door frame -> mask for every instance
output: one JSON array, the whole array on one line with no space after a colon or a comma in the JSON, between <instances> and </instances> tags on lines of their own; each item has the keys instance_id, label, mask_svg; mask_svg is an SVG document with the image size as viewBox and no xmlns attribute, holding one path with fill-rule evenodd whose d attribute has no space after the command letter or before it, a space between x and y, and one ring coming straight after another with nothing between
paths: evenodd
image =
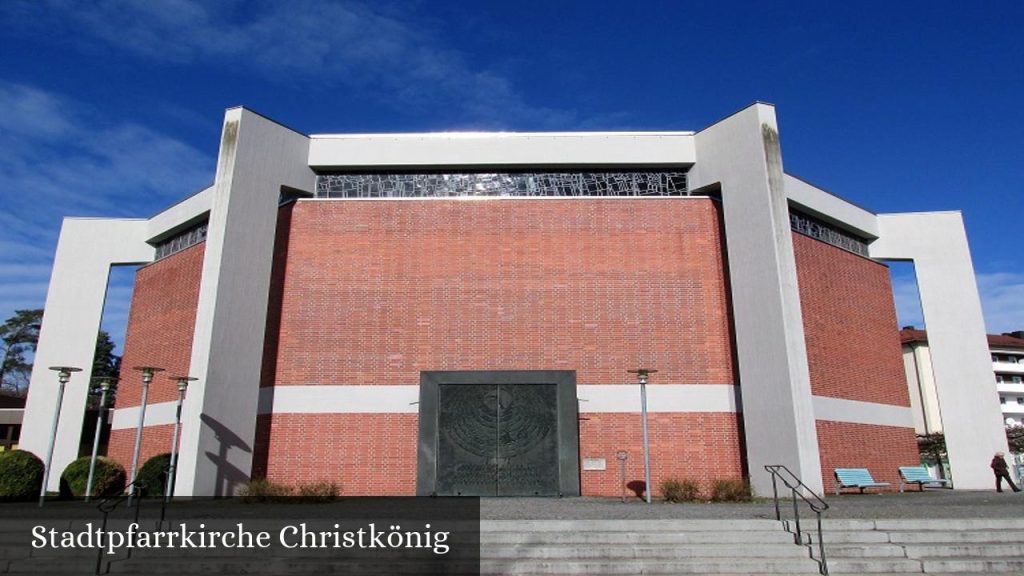
<instances>
[{"instance_id":1,"label":"door frame","mask_svg":"<svg viewBox=\"0 0 1024 576\"><path fill-rule=\"evenodd\" d=\"M523 385L547 384L556 386L558 432L559 493L563 496L580 496L578 406L575 370L525 370L521 371L421 371L420 376L419 425L416 494L420 496L436 496L439 400L440 385L450 384L495 386L500 384Z\"/></svg>"}]
</instances>

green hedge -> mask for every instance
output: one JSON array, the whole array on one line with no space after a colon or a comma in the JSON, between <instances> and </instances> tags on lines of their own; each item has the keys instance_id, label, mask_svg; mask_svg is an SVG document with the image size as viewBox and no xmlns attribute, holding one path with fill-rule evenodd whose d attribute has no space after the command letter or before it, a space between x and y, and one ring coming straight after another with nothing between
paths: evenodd
<instances>
[{"instance_id":1,"label":"green hedge","mask_svg":"<svg viewBox=\"0 0 1024 576\"><path fill-rule=\"evenodd\" d=\"M144 489L143 496L154 497L163 497L166 487L166 473L169 466L171 456L169 452L150 457L141 467L136 475L137 481Z\"/></svg>"},{"instance_id":2,"label":"green hedge","mask_svg":"<svg viewBox=\"0 0 1024 576\"><path fill-rule=\"evenodd\" d=\"M41 460L31 452L20 450L13 450L0 453L0 500L31 500L38 497L42 486L45 465Z\"/></svg>"},{"instance_id":3,"label":"green hedge","mask_svg":"<svg viewBox=\"0 0 1024 576\"><path fill-rule=\"evenodd\" d=\"M114 460L102 456L97 458L91 496L96 497L106 497L115 496L124 492L126 481L126 475L124 467ZM66 467L61 477L61 497L81 497L85 494L91 457L85 456L74 461Z\"/></svg>"}]
</instances>

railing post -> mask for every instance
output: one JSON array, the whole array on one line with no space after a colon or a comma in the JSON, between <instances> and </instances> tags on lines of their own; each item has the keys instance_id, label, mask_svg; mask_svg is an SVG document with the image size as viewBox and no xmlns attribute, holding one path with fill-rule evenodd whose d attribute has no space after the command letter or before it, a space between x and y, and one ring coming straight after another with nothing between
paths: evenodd
<instances>
[{"instance_id":1,"label":"railing post","mask_svg":"<svg viewBox=\"0 0 1024 576\"><path fill-rule=\"evenodd\" d=\"M781 516L778 495L777 485L777 481L778 469L772 469L768 471L770 471L772 480L773 490L773 499L775 508L776 520L781 522Z\"/></svg>"},{"instance_id":2,"label":"railing post","mask_svg":"<svg viewBox=\"0 0 1024 576\"><path fill-rule=\"evenodd\" d=\"M792 497L796 531L794 535L795 541L798 544L803 544L802 539L802 533L800 524L799 509L797 499L797 492L795 488L792 488Z\"/></svg>"},{"instance_id":3,"label":"railing post","mask_svg":"<svg viewBox=\"0 0 1024 576\"><path fill-rule=\"evenodd\" d=\"M817 512L817 528L819 552L819 564L821 575L828 576L828 570L822 534L822 527L821 512Z\"/></svg>"}]
</instances>

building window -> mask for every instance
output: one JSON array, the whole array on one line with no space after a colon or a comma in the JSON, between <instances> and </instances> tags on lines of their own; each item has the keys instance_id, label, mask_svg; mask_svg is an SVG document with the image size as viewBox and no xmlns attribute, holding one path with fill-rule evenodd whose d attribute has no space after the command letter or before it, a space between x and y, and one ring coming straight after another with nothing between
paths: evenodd
<instances>
[{"instance_id":1,"label":"building window","mask_svg":"<svg viewBox=\"0 0 1024 576\"><path fill-rule=\"evenodd\" d=\"M1011 377L1011 382L1014 384L1021 384L1022 382L1022 376L1018 375L1015 375Z\"/></svg>"},{"instance_id":2,"label":"building window","mask_svg":"<svg viewBox=\"0 0 1024 576\"><path fill-rule=\"evenodd\" d=\"M1000 403L1002 404L1006 404L1007 402L1007 401L1006 397L1004 397L1000 396Z\"/></svg>"},{"instance_id":3,"label":"building window","mask_svg":"<svg viewBox=\"0 0 1024 576\"><path fill-rule=\"evenodd\" d=\"M995 354L992 354L991 357L993 362L999 362L999 356Z\"/></svg>"},{"instance_id":4,"label":"building window","mask_svg":"<svg viewBox=\"0 0 1024 576\"><path fill-rule=\"evenodd\" d=\"M1016 400L1018 405L1024 405L1024 397L1017 397Z\"/></svg>"},{"instance_id":5,"label":"building window","mask_svg":"<svg viewBox=\"0 0 1024 576\"><path fill-rule=\"evenodd\" d=\"M837 227L817 219L809 215L790 209L789 215L792 230L801 234L864 257L868 257L868 245L865 240Z\"/></svg>"},{"instance_id":6,"label":"building window","mask_svg":"<svg viewBox=\"0 0 1024 576\"><path fill-rule=\"evenodd\" d=\"M458 173L358 173L344 172L322 173L317 175L316 198L414 198L437 197L595 197L623 196L630 197L659 196L687 196L687 173L682 171L633 171L629 172L521 172L487 173L464 172Z\"/></svg>"},{"instance_id":7,"label":"building window","mask_svg":"<svg viewBox=\"0 0 1024 576\"><path fill-rule=\"evenodd\" d=\"M1018 362L1018 357L1016 356L1008 355L1005 360L1009 363L1017 364Z\"/></svg>"},{"instance_id":8,"label":"building window","mask_svg":"<svg viewBox=\"0 0 1024 576\"><path fill-rule=\"evenodd\" d=\"M1004 382L1004 378L1003 375L999 374L996 374L995 376L995 380L998 385L998 383L1002 383Z\"/></svg>"},{"instance_id":9,"label":"building window","mask_svg":"<svg viewBox=\"0 0 1024 576\"><path fill-rule=\"evenodd\" d=\"M207 234L208 222L204 221L159 242L155 245L156 249L155 260L159 260L190 247L205 241Z\"/></svg>"}]
</instances>

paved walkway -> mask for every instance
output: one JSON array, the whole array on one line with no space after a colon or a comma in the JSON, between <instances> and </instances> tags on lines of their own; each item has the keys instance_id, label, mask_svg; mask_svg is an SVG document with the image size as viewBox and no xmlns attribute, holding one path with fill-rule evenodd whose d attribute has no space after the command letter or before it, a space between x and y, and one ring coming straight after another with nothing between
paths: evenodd
<instances>
[{"instance_id":1,"label":"paved walkway","mask_svg":"<svg viewBox=\"0 0 1024 576\"><path fill-rule=\"evenodd\" d=\"M747 503L695 504L670 504L656 501L649 505L635 498L624 503L617 499L583 497L554 499L532 498L486 498L481 500L481 519L579 519L774 518L774 506L770 500ZM984 491L956 491L945 489L929 489L922 493L847 494L825 498L830 507L825 518L860 518L883 519L908 518L971 518L1024 517L1024 493ZM786 500L787 511L792 514L792 505ZM806 505L802 505L801 514L807 511Z\"/></svg>"}]
</instances>

